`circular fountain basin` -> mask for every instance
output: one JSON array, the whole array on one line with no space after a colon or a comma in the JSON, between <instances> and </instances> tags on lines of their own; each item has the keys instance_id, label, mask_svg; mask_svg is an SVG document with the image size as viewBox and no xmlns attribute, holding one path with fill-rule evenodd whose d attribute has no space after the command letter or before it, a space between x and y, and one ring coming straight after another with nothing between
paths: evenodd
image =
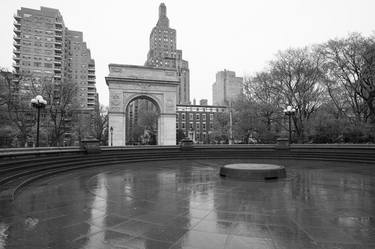
<instances>
[{"instance_id":1,"label":"circular fountain basin","mask_svg":"<svg viewBox=\"0 0 375 249\"><path fill-rule=\"evenodd\" d=\"M232 178L236 178L244 180L266 180L282 178L286 178L286 171L284 166L277 165L271 164L246 163L245 163L241 163L237 164L230 164L220 167L220 176Z\"/></svg>"}]
</instances>

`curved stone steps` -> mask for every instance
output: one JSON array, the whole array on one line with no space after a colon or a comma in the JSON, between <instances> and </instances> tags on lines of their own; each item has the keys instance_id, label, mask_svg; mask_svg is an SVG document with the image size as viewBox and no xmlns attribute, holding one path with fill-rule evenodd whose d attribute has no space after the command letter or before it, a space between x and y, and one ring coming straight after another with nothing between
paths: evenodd
<instances>
[{"instance_id":1,"label":"curved stone steps","mask_svg":"<svg viewBox=\"0 0 375 249\"><path fill-rule=\"evenodd\" d=\"M207 159L271 159L294 160L309 160L332 161L354 162L363 163L375 163L375 153L351 152L316 150L307 151L306 149L301 151L277 150L268 147L257 149L242 146L232 147L225 146L223 147L215 146L211 147L197 148L190 151L181 151L177 146L164 148L160 147L148 148L113 148L112 150L107 147L101 153L95 154L85 154L78 149L73 155L71 151L66 154L57 151L57 155L50 151L42 156L33 156L27 159L22 158L20 159L13 155L14 159L3 160L0 164L0 182L1 192L9 194L11 199L14 199L17 193L26 185L38 179L69 171L92 167L102 167L129 162L155 161L162 160Z\"/></svg>"}]
</instances>

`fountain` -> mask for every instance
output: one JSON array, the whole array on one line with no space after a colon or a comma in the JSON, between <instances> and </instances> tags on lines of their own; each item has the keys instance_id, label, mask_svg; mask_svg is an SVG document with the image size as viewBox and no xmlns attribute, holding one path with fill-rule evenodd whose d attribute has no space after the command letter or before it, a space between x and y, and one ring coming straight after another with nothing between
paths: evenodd
<instances>
[{"instance_id":1,"label":"fountain","mask_svg":"<svg viewBox=\"0 0 375 249\"><path fill-rule=\"evenodd\" d=\"M220 176L245 180L266 180L282 178L286 178L286 171L284 166L277 165L271 164L246 163L245 163L240 163L236 164L230 164L220 167Z\"/></svg>"}]
</instances>

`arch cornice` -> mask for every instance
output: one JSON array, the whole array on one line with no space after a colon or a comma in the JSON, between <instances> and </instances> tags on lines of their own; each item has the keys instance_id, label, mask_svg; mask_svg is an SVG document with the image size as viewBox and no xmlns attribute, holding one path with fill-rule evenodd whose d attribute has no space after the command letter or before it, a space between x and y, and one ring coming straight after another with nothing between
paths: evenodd
<instances>
[{"instance_id":1,"label":"arch cornice","mask_svg":"<svg viewBox=\"0 0 375 249\"><path fill-rule=\"evenodd\" d=\"M114 77L105 77L106 83L108 85L109 85L109 81L116 82L125 83L132 83L137 84L141 82L142 84L146 84L161 85L179 85L180 83L179 81L165 80L162 81L158 80L147 79L137 78L132 78Z\"/></svg>"}]
</instances>

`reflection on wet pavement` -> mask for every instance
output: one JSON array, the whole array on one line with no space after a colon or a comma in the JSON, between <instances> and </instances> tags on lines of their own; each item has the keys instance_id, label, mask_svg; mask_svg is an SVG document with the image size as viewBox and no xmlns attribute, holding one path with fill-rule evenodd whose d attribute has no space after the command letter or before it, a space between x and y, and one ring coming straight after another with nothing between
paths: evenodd
<instances>
[{"instance_id":1,"label":"reflection on wet pavement","mask_svg":"<svg viewBox=\"0 0 375 249\"><path fill-rule=\"evenodd\" d=\"M191 161L176 161L150 162L108 166L104 169L89 169L43 179L33 183L23 190L14 202L7 200L0 200L0 248L22 248L103 249L107 248L192 249L232 249L252 248L282 249L375 248L375 173L373 165L325 162L287 161L279 162L271 159L266 162L286 165L289 177L285 180L267 181L242 181L220 178L218 174L219 167L225 164L240 162L239 160L193 160ZM264 162L260 160L242 160L241 162Z\"/></svg>"}]
</instances>

